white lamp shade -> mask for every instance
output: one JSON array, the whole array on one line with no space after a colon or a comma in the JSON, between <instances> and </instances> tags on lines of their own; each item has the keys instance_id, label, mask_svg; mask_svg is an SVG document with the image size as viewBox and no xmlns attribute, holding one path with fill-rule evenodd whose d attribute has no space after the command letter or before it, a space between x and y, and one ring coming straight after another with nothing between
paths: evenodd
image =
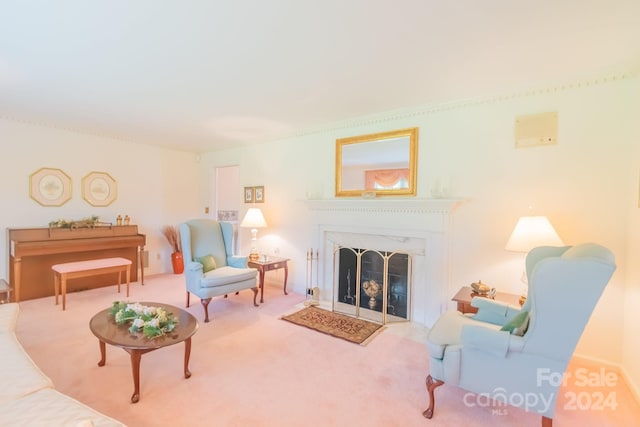
<instances>
[{"instance_id":1,"label":"white lamp shade","mask_svg":"<svg viewBox=\"0 0 640 427\"><path fill-rule=\"evenodd\" d=\"M267 226L267 224L260 208L249 208L244 217L240 225L241 227L250 228L263 228Z\"/></svg>"},{"instance_id":2,"label":"white lamp shade","mask_svg":"<svg viewBox=\"0 0 640 427\"><path fill-rule=\"evenodd\" d=\"M528 252L532 249L539 246L563 246L564 244L546 216L526 216L519 219L507 243L505 249L510 251L521 252Z\"/></svg>"}]
</instances>

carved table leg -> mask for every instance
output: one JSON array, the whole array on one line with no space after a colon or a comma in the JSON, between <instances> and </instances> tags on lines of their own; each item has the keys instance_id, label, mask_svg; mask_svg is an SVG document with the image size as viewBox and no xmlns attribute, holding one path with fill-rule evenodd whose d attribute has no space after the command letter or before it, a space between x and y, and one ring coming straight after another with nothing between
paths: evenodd
<instances>
[{"instance_id":1,"label":"carved table leg","mask_svg":"<svg viewBox=\"0 0 640 427\"><path fill-rule=\"evenodd\" d=\"M284 283L283 290L285 295L288 295L287 291L287 287L288 271L287 261L285 261L284 266Z\"/></svg>"},{"instance_id":2,"label":"carved table leg","mask_svg":"<svg viewBox=\"0 0 640 427\"><path fill-rule=\"evenodd\" d=\"M184 367L184 374L187 379L191 377L191 373L188 368L189 361L190 357L191 347L191 337L190 337L185 340L185 346Z\"/></svg>"},{"instance_id":3,"label":"carved table leg","mask_svg":"<svg viewBox=\"0 0 640 427\"><path fill-rule=\"evenodd\" d=\"M264 284L265 272L263 267L259 271L259 278L260 298L260 303L264 303Z\"/></svg>"},{"instance_id":4,"label":"carved table leg","mask_svg":"<svg viewBox=\"0 0 640 427\"><path fill-rule=\"evenodd\" d=\"M429 396L430 401L429 406L423 413L424 418L432 419L435 408L435 401L434 390L438 387L445 383L440 380L434 380L431 375L428 375L426 379L426 385Z\"/></svg>"},{"instance_id":5,"label":"carved table leg","mask_svg":"<svg viewBox=\"0 0 640 427\"><path fill-rule=\"evenodd\" d=\"M99 365L101 367L105 365L106 361L106 345L104 341L99 341L100 351L101 355L101 359L98 363L98 367Z\"/></svg>"},{"instance_id":6,"label":"carved table leg","mask_svg":"<svg viewBox=\"0 0 640 427\"><path fill-rule=\"evenodd\" d=\"M254 291L253 305L256 307L260 306L256 303L256 300L258 292L258 288L252 288L253 293Z\"/></svg>"},{"instance_id":7,"label":"carved table leg","mask_svg":"<svg viewBox=\"0 0 640 427\"><path fill-rule=\"evenodd\" d=\"M130 351L132 370L134 385L134 392L131 398L131 403L138 403L140 396L140 365L142 353L140 350L132 349Z\"/></svg>"}]
</instances>

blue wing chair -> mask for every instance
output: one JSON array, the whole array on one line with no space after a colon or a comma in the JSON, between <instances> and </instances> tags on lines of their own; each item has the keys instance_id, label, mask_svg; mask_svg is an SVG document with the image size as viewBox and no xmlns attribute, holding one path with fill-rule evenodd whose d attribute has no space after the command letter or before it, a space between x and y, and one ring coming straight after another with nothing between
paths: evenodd
<instances>
[{"instance_id":1,"label":"blue wing chair","mask_svg":"<svg viewBox=\"0 0 640 427\"><path fill-rule=\"evenodd\" d=\"M187 291L186 300L186 307L190 306L190 294L192 293L200 298L205 312L205 322L209 322L208 305L213 297L238 292L245 289L252 289L254 293L253 304L257 307L256 299L258 291L257 284L257 269L247 268L247 257L234 256L232 251L233 233L233 224L206 219L196 219L180 224L179 229L185 267L184 271Z\"/></svg>"},{"instance_id":2,"label":"blue wing chair","mask_svg":"<svg viewBox=\"0 0 640 427\"><path fill-rule=\"evenodd\" d=\"M429 372L426 381L430 402L423 414L426 418L432 418L435 409L434 390L444 383L452 384L497 402L516 406L542 415L542 426L551 426L562 375L565 371L576 345L593 310L616 267L614 256L607 248L596 244L587 243L570 247L538 247L528 253L526 259L528 286L527 300L523 307L512 307L487 298L472 298L472 306L478 307L478 314L470 316L456 311L447 311L434 324L427 337L429 356Z\"/></svg>"}]
</instances>

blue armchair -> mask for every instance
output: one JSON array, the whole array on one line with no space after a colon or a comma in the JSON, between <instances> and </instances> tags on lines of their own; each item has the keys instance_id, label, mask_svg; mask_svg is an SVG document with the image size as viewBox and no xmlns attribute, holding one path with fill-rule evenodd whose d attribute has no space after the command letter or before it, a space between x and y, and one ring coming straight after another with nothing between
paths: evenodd
<instances>
[{"instance_id":1,"label":"blue armchair","mask_svg":"<svg viewBox=\"0 0 640 427\"><path fill-rule=\"evenodd\" d=\"M253 304L257 307L256 299L258 291L257 284L257 269L247 268L247 257L234 256L232 251L233 233L233 224L206 219L194 219L179 225L182 249L185 267L184 271L187 291L186 306L190 306L190 294L192 293L200 298L205 312L205 322L209 322L208 305L213 297L238 292L245 289L251 289L254 293Z\"/></svg>"},{"instance_id":2,"label":"blue armchair","mask_svg":"<svg viewBox=\"0 0 640 427\"><path fill-rule=\"evenodd\" d=\"M526 266L529 287L526 302L522 308L509 306L486 298L473 298L472 305L478 308L478 314L470 316L454 311L445 312L431 328L427 337L427 345L429 352L429 374L425 380L430 402L423 414L426 418L432 418L435 409L434 390L446 382L501 403L517 406L542 415L542 425L550 427L554 416L560 381L585 326L604 289L616 268L614 256L608 249L596 244L588 243L569 247L538 247L527 253Z\"/></svg>"}]
</instances>

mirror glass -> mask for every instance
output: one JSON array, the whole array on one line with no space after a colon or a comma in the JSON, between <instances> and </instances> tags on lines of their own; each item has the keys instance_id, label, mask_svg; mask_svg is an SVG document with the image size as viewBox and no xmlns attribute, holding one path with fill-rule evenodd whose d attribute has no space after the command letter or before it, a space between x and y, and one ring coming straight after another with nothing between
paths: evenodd
<instances>
[{"instance_id":1,"label":"mirror glass","mask_svg":"<svg viewBox=\"0 0 640 427\"><path fill-rule=\"evenodd\" d=\"M336 180L335 195L338 197L398 195L416 195L417 157L417 149L418 127L387 132L336 139Z\"/></svg>"}]
</instances>

